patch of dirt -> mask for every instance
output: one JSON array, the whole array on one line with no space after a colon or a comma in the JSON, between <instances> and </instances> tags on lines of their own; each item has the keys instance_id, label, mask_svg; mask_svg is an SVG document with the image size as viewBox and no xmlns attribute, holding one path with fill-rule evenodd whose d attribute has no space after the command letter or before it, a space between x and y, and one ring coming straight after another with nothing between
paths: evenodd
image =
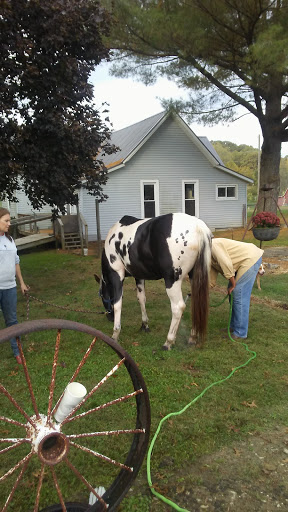
<instances>
[{"instance_id":1,"label":"patch of dirt","mask_svg":"<svg viewBox=\"0 0 288 512\"><path fill-rule=\"evenodd\" d=\"M178 505L192 512L272 512L288 510L288 428L279 427L273 431L266 433L253 432L246 441L235 442L231 447L226 447L211 455L204 456L193 465L186 465L182 475L177 473L177 485L169 490L169 495L174 497ZM150 509L155 512L158 506Z\"/></svg>"}]
</instances>

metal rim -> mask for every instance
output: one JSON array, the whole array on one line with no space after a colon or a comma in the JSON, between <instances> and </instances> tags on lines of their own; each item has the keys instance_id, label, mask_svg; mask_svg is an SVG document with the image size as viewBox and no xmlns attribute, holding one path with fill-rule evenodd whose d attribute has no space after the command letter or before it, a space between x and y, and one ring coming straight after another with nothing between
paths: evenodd
<instances>
[{"instance_id":1,"label":"metal rim","mask_svg":"<svg viewBox=\"0 0 288 512\"><path fill-rule=\"evenodd\" d=\"M48 506L41 512L64 512L88 510L92 512L101 512L105 510L115 510L131 486L142 464L148 446L150 429L150 407L147 389L141 373L137 365L128 353L116 342L98 330L84 324L66 320L56 319L46 319L26 322L4 329L0 333L0 344L16 336L23 363L25 377L34 411L33 415L27 414L4 386L0 383L0 392L8 398L13 407L18 409L26 421L25 427L26 431L25 441L19 439L9 440L10 445L0 451L0 455L8 451L17 451L17 447L23 442L31 444L31 451L27 457L14 467L9 469L0 479L0 484L16 470L21 470L8 496L2 512L11 511L10 503L22 477L29 467L30 459L38 456L41 466L34 508L34 512L39 511L39 502L45 469L51 470L60 503ZM71 444L80 448L71 439L82 435L66 435L62 430L66 423L72 422L77 417L73 425L79 423L82 415L91 418L99 407L77 415L78 410L94 393L99 388L99 383L90 390L87 395L68 415L62 422L58 423L52 418L59 405L63 392L53 408L57 360L62 330L76 331L86 334L93 339L70 380L72 383L90 356L95 342L99 340L115 352L119 361L106 375L102 380L107 381L113 373L117 371L120 366L126 367L134 391L102 406L103 408L120 401L135 400L135 426L128 431L121 430L109 431L109 435L132 434L132 441L124 462L116 463L121 469L103 496L99 496L87 481L87 486L97 498L95 505L88 505L87 503L64 501L57 479L55 470L58 464L65 463L82 480L70 461L69 448ZM39 411L29 373L29 365L26 361L20 341L20 337L33 333L48 330L57 332L48 402L47 414ZM1 422L14 423L13 417L9 418L1 416ZM6 438L0 437L0 443L7 442ZM84 434L91 437L100 433L92 433Z\"/></svg>"}]
</instances>

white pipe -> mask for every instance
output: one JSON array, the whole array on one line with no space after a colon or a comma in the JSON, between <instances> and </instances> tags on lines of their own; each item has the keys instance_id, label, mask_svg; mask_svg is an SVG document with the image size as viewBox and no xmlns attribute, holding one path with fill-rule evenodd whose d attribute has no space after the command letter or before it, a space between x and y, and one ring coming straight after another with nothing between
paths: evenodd
<instances>
[{"instance_id":1,"label":"white pipe","mask_svg":"<svg viewBox=\"0 0 288 512\"><path fill-rule=\"evenodd\" d=\"M54 415L54 417L58 423L63 421L75 407L75 406L79 404L86 394L87 392L86 388L81 383L75 382L71 382L66 388L64 394Z\"/></svg>"}]
</instances>

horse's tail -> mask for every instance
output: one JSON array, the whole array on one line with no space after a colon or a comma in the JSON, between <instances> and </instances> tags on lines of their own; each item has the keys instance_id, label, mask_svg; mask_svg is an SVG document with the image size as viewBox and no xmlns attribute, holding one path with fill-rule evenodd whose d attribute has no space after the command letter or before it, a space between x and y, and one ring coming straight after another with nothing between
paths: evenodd
<instances>
[{"instance_id":1,"label":"horse's tail","mask_svg":"<svg viewBox=\"0 0 288 512\"><path fill-rule=\"evenodd\" d=\"M197 258L193 268L189 275L191 284L191 309L194 335L198 338L201 345L204 341L206 336L208 322L209 308L209 290L210 284L209 279L211 260L211 233L205 225L205 230L198 226L199 242L199 250Z\"/></svg>"}]
</instances>

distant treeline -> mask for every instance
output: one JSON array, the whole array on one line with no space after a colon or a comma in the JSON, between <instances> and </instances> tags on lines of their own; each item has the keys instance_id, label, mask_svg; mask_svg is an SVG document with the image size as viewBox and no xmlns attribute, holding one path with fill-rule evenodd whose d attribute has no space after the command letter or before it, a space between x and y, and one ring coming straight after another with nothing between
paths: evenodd
<instances>
[{"instance_id":1,"label":"distant treeline","mask_svg":"<svg viewBox=\"0 0 288 512\"><path fill-rule=\"evenodd\" d=\"M254 184L248 186L247 193L248 191L248 202L254 202L257 198L258 174L258 149L252 147L247 145L237 145L228 141L211 141L215 149L222 160L225 166L254 180ZM280 195L284 194L284 193L288 187L288 155L281 159L280 168Z\"/></svg>"}]
</instances>

